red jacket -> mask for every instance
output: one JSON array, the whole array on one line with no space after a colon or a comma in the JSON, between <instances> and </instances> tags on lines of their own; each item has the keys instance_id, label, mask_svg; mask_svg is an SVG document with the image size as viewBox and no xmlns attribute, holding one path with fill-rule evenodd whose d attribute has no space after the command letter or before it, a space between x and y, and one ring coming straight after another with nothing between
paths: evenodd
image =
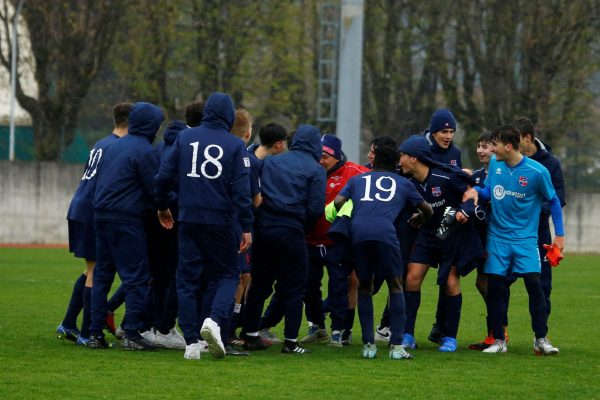
<instances>
[{"instance_id":1,"label":"red jacket","mask_svg":"<svg viewBox=\"0 0 600 400\"><path fill-rule=\"evenodd\" d=\"M342 166L330 173L328 172L326 190L326 205L333 201L351 177L367 172L370 168L351 162L345 162ZM319 219L313 230L307 234L306 241L308 245L317 246L322 244L327 246L332 244L332 241L328 238L327 234L331 224L325 218L324 213Z\"/></svg>"}]
</instances>

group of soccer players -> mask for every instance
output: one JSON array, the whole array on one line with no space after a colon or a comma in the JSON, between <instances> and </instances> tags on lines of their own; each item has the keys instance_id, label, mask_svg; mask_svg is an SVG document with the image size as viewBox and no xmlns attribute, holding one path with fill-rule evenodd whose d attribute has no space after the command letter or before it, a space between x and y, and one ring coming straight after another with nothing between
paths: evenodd
<instances>
[{"instance_id":1,"label":"group of soccer players","mask_svg":"<svg viewBox=\"0 0 600 400\"><path fill-rule=\"evenodd\" d=\"M488 353L507 352L509 285L522 276L528 293L536 354L551 355L559 352L547 338L551 285L551 265L545 251L560 255L565 243L562 219L564 185L559 162L535 135L535 126L526 118L479 135L476 152L483 167L473 172L462 168L461 152L453 143L456 126L455 116L447 109L436 110L424 135L413 135L399 145L389 136L372 140L367 166L347 161L340 138L303 124L290 134L279 124L269 123L259 131L260 143L246 147L252 133L252 118L246 109L236 108L228 94L213 93L204 104L195 102L186 108L186 121L171 120L158 147L152 145L165 117L161 109L151 103L119 104L113 108L115 127L112 133L95 144L68 212L70 252L86 261L86 272L76 281L66 314L56 335L92 349L112 347L104 334L105 328L121 340L126 350L182 349L185 359L199 359L204 351L216 357L249 355L248 350L261 350L282 342L282 354L310 354L307 343L325 342L334 347L351 344L356 307L361 327L364 359L377 357L377 341L387 342L390 359L411 359L410 349L416 349L415 324L421 300L421 285L430 267L437 268L439 291L435 323L428 339L438 344L440 352L455 352L462 305L460 278L477 269L477 287L487 305L487 338L468 347ZM372 297L386 282L389 291L381 323L375 328ZM127 311L119 326L114 323L114 312L124 301ZM308 334L298 341L303 309L309 324ZM122 284L111 299L106 299L117 272ZM328 297L324 299L320 290L325 268L328 275ZM269 330L284 319L283 341ZM552 216L556 236L552 242L548 220ZM83 310L81 330L77 328L77 316ZM326 327L326 314L331 318L330 334Z\"/></svg>"}]
</instances>

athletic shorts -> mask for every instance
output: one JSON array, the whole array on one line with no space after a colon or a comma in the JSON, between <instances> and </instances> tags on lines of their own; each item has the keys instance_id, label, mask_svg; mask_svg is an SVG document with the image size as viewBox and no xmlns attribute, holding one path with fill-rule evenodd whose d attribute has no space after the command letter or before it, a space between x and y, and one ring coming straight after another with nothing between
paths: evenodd
<instances>
[{"instance_id":1,"label":"athletic shorts","mask_svg":"<svg viewBox=\"0 0 600 400\"><path fill-rule=\"evenodd\" d=\"M88 224L72 220L68 220L69 251L77 257L92 261L96 261L96 241L95 230L93 224Z\"/></svg>"},{"instance_id":2,"label":"athletic shorts","mask_svg":"<svg viewBox=\"0 0 600 400\"><path fill-rule=\"evenodd\" d=\"M487 251L487 258L484 269L484 273L505 276L511 273L518 275L529 273L541 273L541 262L538 247L536 243L530 244L508 243L500 242L488 237L486 249Z\"/></svg>"},{"instance_id":3,"label":"athletic shorts","mask_svg":"<svg viewBox=\"0 0 600 400\"><path fill-rule=\"evenodd\" d=\"M355 264L355 268L357 276L360 281L369 281L373 278L383 279L397 277L402 277L403 271L403 266L400 247L377 241L365 241L354 244L353 249Z\"/></svg>"}]
</instances>

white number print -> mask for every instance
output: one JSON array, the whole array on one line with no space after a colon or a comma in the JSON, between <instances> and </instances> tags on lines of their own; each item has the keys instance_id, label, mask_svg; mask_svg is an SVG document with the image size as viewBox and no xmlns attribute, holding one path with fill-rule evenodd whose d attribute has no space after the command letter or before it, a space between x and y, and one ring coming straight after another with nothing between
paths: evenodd
<instances>
[{"instance_id":1,"label":"white number print","mask_svg":"<svg viewBox=\"0 0 600 400\"><path fill-rule=\"evenodd\" d=\"M203 176L209 179L217 179L222 173L223 168L221 163L219 161L223 156L224 153L222 147L212 144L206 147L203 154L205 160L201 163L200 168L201 176L197 172L197 166L198 152L199 142L194 142L189 144L193 149L192 160L192 164L191 171L186 175L189 177L198 178ZM216 173L212 174L207 173L207 165L212 163L216 168ZM214 158L210 153L210 149L216 148L218 153Z\"/></svg>"},{"instance_id":2,"label":"white number print","mask_svg":"<svg viewBox=\"0 0 600 400\"><path fill-rule=\"evenodd\" d=\"M378 178L375 182L375 186L378 191L375 195L375 199L381 201L386 202L390 201L394 198L396 191L396 181L392 178L388 176L383 176ZM371 193L372 175L368 175L361 177L366 180L364 196L359 201L375 201L371 197ZM384 187L383 182L387 180L391 181L389 187ZM379 192L387 193L387 197L383 197Z\"/></svg>"},{"instance_id":3,"label":"white number print","mask_svg":"<svg viewBox=\"0 0 600 400\"><path fill-rule=\"evenodd\" d=\"M102 156L102 149L93 149L90 151L90 155L88 163L81 180L90 180L96 175L97 171L98 164Z\"/></svg>"}]
</instances>

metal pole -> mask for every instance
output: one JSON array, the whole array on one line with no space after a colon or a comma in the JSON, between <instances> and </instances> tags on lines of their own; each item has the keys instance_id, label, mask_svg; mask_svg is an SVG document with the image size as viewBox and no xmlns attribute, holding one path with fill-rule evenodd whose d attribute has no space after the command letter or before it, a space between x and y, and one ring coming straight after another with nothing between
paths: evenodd
<instances>
[{"instance_id":1,"label":"metal pole","mask_svg":"<svg viewBox=\"0 0 600 400\"><path fill-rule=\"evenodd\" d=\"M14 162L15 154L15 114L16 85L17 65L17 30L18 20L23 4L25 0L20 0L14 16L13 23L11 46L11 87L10 110L10 123L9 146L9 160Z\"/></svg>"},{"instance_id":2,"label":"metal pole","mask_svg":"<svg viewBox=\"0 0 600 400\"><path fill-rule=\"evenodd\" d=\"M341 10L339 70L337 128L337 136L343 141L343 148L350 161L359 162L360 156L361 110L363 29L364 9L364 0L342 0Z\"/></svg>"}]
</instances>

